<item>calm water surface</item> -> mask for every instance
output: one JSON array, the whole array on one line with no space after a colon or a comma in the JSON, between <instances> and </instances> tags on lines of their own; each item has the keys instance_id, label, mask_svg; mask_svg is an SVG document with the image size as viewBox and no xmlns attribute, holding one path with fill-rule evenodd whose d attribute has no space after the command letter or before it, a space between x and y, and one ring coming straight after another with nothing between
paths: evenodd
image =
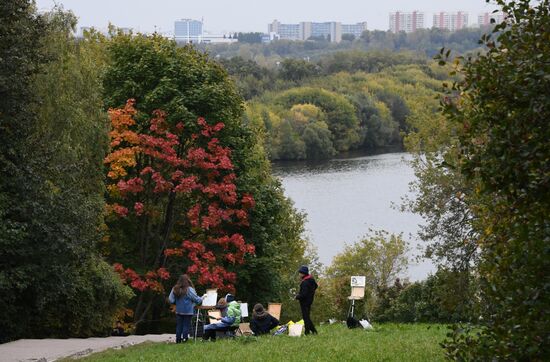
<instances>
[{"instance_id":1,"label":"calm water surface","mask_svg":"<svg viewBox=\"0 0 550 362\"><path fill-rule=\"evenodd\" d=\"M318 249L320 260L326 265L330 264L333 257L343 249L345 243L351 244L357 241L372 229L381 229L395 233L403 233L404 238L409 242L409 256L413 259L418 253L416 247L420 241L416 237L416 233L423 220L420 216L400 211L394 207L401 204L401 198L406 195L412 196L407 186L415 177L412 169L406 162L412 157L405 153L389 153L379 155L337 159L319 163L291 162L277 163L273 165L274 173L280 178L285 189L285 194L293 200L297 209L307 213L306 235ZM424 279L434 268L430 261L418 262L412 259L406 275L412 280Z\"/></svg>"}]
</instances>

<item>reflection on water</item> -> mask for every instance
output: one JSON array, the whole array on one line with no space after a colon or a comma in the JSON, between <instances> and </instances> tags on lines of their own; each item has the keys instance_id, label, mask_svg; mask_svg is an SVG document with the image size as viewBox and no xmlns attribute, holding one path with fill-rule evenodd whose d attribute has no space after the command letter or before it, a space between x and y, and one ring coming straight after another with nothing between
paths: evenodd
<instances>
[{"instance_id":1,"label":"reflection on water","mask_svg":"<svg viewBox=\"0 0 550 362\"><path fill-rule=\"evenodd\" d=\"M406 161L410 159L410 155L403 153L391 153L379 155L339 159L316 163L294 162L275 163L273 167L275 175L281 178L286 194L294 201L297 209L307 213L306 234L318 249L321 261L328 265L334 256L342 250L345 243L352 244L368 233L370 229L382 229L395 233L402 233L410 245L410 257L416 255L418 225L422 223L422 218L414 214L400 212L391 205L401 203L401 198L409 193L408 184L415 179L414 173ZM408 273L411 280L424 279L429 272L433 271L433 265L428 262L417 263L411 262Z\"/></svg>"}]
</instances>

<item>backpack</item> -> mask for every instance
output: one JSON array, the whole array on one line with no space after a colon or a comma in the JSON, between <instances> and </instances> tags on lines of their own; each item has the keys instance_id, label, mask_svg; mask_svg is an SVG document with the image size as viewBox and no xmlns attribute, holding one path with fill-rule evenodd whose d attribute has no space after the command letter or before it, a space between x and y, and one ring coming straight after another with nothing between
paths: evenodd
<instances>
[{"instance_id":1,"label":"backpack","mask_svg":"<svg viewBox=\"0 0 550 362\"><path fill-rule=\"evenodd\" d=\"M351 329L359 327L360 325L359 321L355 318L351 316L349 316L346 321L346 324L349 329Z\"/></svg>"}]
</instances>

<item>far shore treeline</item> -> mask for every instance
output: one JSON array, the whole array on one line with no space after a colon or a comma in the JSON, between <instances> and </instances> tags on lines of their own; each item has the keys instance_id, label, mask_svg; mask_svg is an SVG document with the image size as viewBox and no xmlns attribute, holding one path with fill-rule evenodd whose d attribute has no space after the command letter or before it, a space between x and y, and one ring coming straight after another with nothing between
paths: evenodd
<instances>
[{"instance_id":1,"label":"far shore treeline","mask_svg":"<svg viewBox=\"0 0 550 362\"><path fill-rule=\"evenodd\" d=\"M375 322L434 322L454 324L442 345L448 358L459 360L546 360L550 355L549 207L550 113L550 1L496 1L509 18L490 28L455 32L424 30L411 34L370 31L336 45L321 40L211 46L178 44L159 35L127 34L112 27L108 37L92 30L79 39L74 36L77 17L60 7L39 14L32 0L12 0L0 4L0 343L20 338L108 336L115 321L121 320L128 331L139 334L173 331L173 317L166 297L182 272L190 275L199 294L212 286L248 304L282 302L282 322L301 318L294 296L299 265L308 265L319 285L312 313L314 323L347 317L350 275L366 275L366 299L357 306L356 314ZM345 248L326 266L319 264L314 245L303 237L305 215L296 210L271 172L271 160L323 160L351 150L382 150L391 147L410 151L417 180L410 186L417 198L403 201L402 208L425 217L419 236L424 242L423 256L437 264L437 271L425 280L412 283L402 277L409 262L405 237L377 229Z\"/></svg>"}]
</instances>

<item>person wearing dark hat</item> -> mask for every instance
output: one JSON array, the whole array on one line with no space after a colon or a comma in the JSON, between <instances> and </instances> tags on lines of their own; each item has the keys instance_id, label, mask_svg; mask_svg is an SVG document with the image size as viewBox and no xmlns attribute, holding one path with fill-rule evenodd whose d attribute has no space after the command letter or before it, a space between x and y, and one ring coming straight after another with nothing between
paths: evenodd
<instances>
[{"instance_id":1,"label":"person wearing dark hat","mask_svg":"<svg viewBox=\"0 0 550 362\"><path fill-rule=\"evenodd\" d=\"M309 273L308 267L304 265L299 268L298 272L301 278L300 289L298 294L296 297L300 304L302 315L304 321L305 333L307 336L310 332L317 335L317 331L310 317L311 307L314 300L315 292L318 286L314 279Z\"/></svg>"},{"instance_id":2,"label":"person wearing dark hat","mask_svg":"<svg viewBox=\"0 0 550 362\"><path fill-rule=\"evenodd\" d=\"M272 316L264 309L263 305L258 303L254 306L253 311L252 318L250 324L250 328L254 333L256 335L268 334L269 332L279 324L279 320Z\"/></svg>"},{"instance_id":3,"label":"person wearing dark hat","mask_svg":"<svg viewBox=\"0 0 550 362\"><path fill-rule=\"evenodd\" d=\"M223 311L221 308L223 317L219 318L218 322L209 324L204 327L204 331L203 338L205 340L211 339L212 341L216 341L216 331L227 331L232 330L238 327L241 319L241 315L240 304L235 301L235 297L231 294L227 294L224 299L219 301L218 305L223 308L226 307L226 311Z\"/></svg>"}]
</instances>

